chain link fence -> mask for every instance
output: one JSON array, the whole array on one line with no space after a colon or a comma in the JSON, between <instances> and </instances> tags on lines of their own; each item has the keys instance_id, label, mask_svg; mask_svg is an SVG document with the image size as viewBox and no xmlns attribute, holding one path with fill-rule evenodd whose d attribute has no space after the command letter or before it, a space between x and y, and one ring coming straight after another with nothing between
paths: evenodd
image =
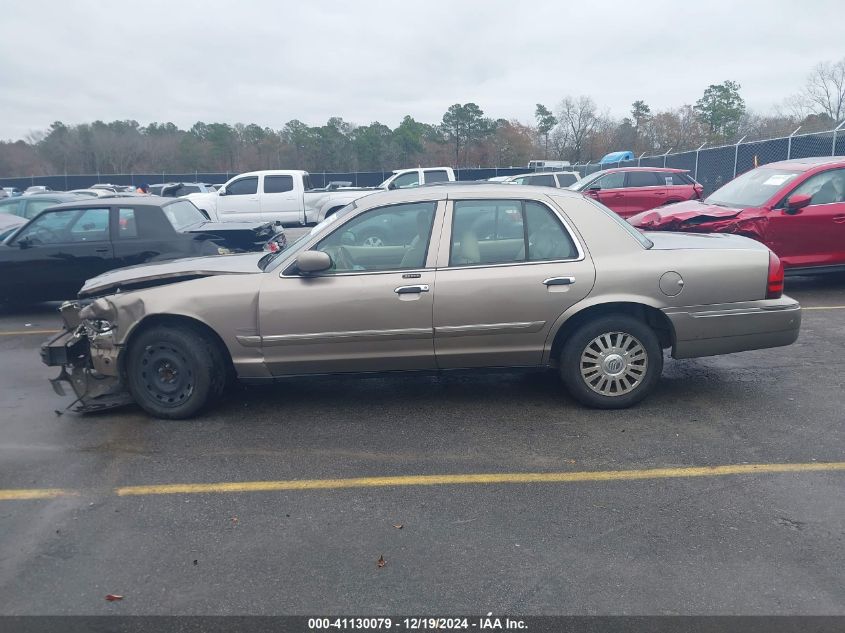
<instances>
[{"instance_id":1,"label":"chain link fence","mask_svg":"<svg viewBox=\"0 0 845 633\"><path fill-rule=\"evenodd\" d=\"M202 182L210 184L221 184L236 176L238 172L184 172L180 173L91 174L39 176L0 178L0 186L26 188L32 186L46 186L55 191L67 191L89 187L95 184L108 184L128 186L135 186L174 182ZM348 182L357 187L375 187L388 178L393 171L383 171L353 172L311 172L310 176L313 187L322 188L334 181ZM484 180L492 177L517 175L528 172L528 168L494 168L477 168L455 169L456 180Z\"/></svg>"},{"instance_id":2,"label":"chain link fence","mask_svg":"<svg viewBox=\"0 0 845 633\"><path fill-rule=\"evenodd\" d=\"M642 167L667 167L687 170L704 188L705 196L732 179L737 175L761 165L789 159L830 156L845 156L845 121L834 130L799 135L800 128L787 137L745 142L744 138L735 144L713 147L702 146L695 150L651 156L642 155L636 159L611 163L595 163L575 164L575 169L584 176L609 168L637 166Z\"/></svg>"}]
</instances>

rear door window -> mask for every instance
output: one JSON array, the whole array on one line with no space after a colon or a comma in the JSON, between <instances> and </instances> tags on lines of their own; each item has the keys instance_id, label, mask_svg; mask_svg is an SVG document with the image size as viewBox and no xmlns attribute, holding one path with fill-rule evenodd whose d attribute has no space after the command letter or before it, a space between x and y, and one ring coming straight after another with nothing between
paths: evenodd
<instances>
[{"instance_id":1,"label":"rear door window","mask_svg":"<svg viewBox=\"0 0 845 633\"><path fill-rule=\"evenodd\" d=\"M549 174L544 175L529 176L526 184L537 186L541 186L556 187L555 183L554 176Z\"/></svg>"},{"instance_id":2,"label":"rear door window","mask_svg":"<svg viewBox=\"0 0 845 633\"><path fill-rule=\"evenodd\" d=\"M577 182L577 178L574 174L562 173L556 175L559 187L569 187Z\"/></svg>"},{"instance_id":3,"label":"rear door window","mask_svg":"<svg viewBox=\"0 0 845 633\"><path fill-rule=\"evenodd\" d=\"M425 182L429 183L448 182L449 180L448 173L444 170L429 170L424 172Z\"/></svg>"},{"instance_id":4,"label":"rear door window","mask_svg":"<svg viewBox=\"0 0 845 633\"><path fill-rule=\"evenodd\" d=\"M273 176L265 176L264 180L263 189L264 193L282 193L294 190L293 189L293 178L289 175L275 175Z\"/></svg>"},{"instance_id":5,"label":"rear door window","mask_svg":"<svg viewBox=\"0 0 845 633\"><path fill-rule=\"evenodd\" d=\"M646 171L632 171L627 173L627 177L626 186L634 188L660 186L665 186L664 180L658 179L658 175L654 172Z\"/></svg>"}]
</instances>

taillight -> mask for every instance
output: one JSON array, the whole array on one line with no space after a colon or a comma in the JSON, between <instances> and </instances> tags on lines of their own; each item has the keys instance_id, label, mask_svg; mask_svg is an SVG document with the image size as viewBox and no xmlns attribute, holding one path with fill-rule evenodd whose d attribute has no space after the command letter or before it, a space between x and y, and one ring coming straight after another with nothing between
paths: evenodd
<instances>
[{"instance_id":1,"label":"taillight","mask_svg":"<svg viewBox=\"0 0 845 633\"><path fill-rule=\"evenodd\" d=\"M784 289L784 267L777 255L770 251L769 256L769 260L766 299L776 299L781 297Z\"/></svg>"}]
</instances>

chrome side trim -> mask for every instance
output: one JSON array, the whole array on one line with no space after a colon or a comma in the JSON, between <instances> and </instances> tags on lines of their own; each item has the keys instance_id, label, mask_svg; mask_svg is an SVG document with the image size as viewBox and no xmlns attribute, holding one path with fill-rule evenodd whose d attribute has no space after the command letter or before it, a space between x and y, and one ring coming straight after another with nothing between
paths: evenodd
<instances>
[{"instance_id":1,"label":"chrome side trim","mask_svg":"<svg viewBox=\"0 0 845 633\"><path fill-rule=\"evenodd\" d=\"M309 333L278 335L271 335L262 337L258 345L273 346L303 344L314 344L338 342L351 342L365 340L373 340L420 339L433 338L432 328L406 328L404 329L350 331Z\"/></svg>"},{"instance_id":2,"label":"chrome side trim","mask_svg":"<svg viewBox=\"0 0 845 633\"><path fill-rule=\"evenodd\" d=\"M483 335L517 333L535 333L540 331L546 325L546 321L533 321L531 322L521 322L499 323L477 324L454 326L439 326L434 328L434 332L435 336L448 337L472 335Z\"/></svg>"},{"instance_id":3,"label":"chrome side trim","mask_svg":"<svg viewBox=\"0 0 845 633\"><path fill-rule=\"evenodd\" d=\"M235 338L242 346L247 347L261 347L261 336L245 335L239 335Z\"/></svg>"}]
</instances>

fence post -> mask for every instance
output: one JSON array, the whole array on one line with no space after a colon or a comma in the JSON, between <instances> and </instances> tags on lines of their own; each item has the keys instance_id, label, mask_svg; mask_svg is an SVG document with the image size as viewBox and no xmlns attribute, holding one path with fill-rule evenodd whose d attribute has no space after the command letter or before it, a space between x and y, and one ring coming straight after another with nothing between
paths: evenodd
<instances>
[{"instance_id":1,"label":"fence post","mask_svg":"<svg viewBox=\"0 0 845 633\"><path fill-rule=\"evenodd\" d=\"M638 157L637 161L637 165L638 167L640 166L642 157L644 156L646 152L644 152Z\"/></svg>"},{"instance_id":2,"label":"fence post","mask_svg":"<svg viewBox=\"0 0 845 633\"><path fill-rule=\"evenodd\" d=\"M845 125L845 119L833 130L832 151L831 156L835 156L836 146L836 140L838 131Z\"/></svg>"},{"instance_id":3,"label":"fence post","mask_svg":"<svg viewBox=\"0 0 845 633\"><path fill-rule=\"evenodd\" d=\"M789 136L788 141L788 146L787 159L788 161L791 157L791 151L792 139L795 134L800 130L802 126L800 126L794 130Z\"/></svg>"},{"instance_id":4,"label":"fence post","mask_svg":"<svg viewBox=\"0 0 845 633\"><path fill-rule=\"evenodd\" d=\"M733 175L734 179L736 177L738 161L738 149L740 144L744 141L747 135L741 138L735 145L735 157Z\"/></svg>"},{"instance_id":5,"label":"fence post","mask_svg":"<svg viewBox=\"0 0 845 633\"><path fill-rule=\"evenodd\" d=\"M663 166L665 169L666 165L667 158L668 154L675 148L670 148L663 156Z\"/></svg>"},{"instance_id":6,"label":"fence post","mask_svg":"<svg viewBox=\"0 0 845 633\"><path fill-rule=\"evenodd\" d=\"M701 150L707 144L707 140L697 148L695 156L694 175L694 180L698 181L698 175L699 153Z\"/></svg>"}]
</instances>

